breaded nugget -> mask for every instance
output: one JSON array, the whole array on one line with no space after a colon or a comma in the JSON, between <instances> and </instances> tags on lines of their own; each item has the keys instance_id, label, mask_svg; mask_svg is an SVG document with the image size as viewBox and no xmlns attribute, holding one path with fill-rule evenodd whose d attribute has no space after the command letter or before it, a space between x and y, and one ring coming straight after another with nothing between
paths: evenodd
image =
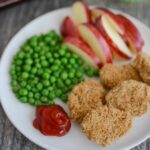
<instances>
[{"instance_id":1,"label":"breaded nugget","mask_svg":"<svg viewBox=\"0 0 150 150\"><path fill-rule=\"evenodd\" d=\"M150 85L150 56L148 56L145 54L141 52L141 53L138 54L135 59L133 65L135 68L139 73L139 74L144 82Z\"/></svg>"},{"instance_id":2,"label":"breaded nugget","mask_svg":"<svg viewBox=\"0 0 150 150\"><path fill-rule=\"evenodd\" d=\"M100 72L100 77L102 84L106 87L111 89L112 88L121 82L127 80L131 80L129 79L140 81L141 79L139 75L135 69L133 68L131 64L124 65L122 66L118 66L111 64L108 64L104 65Z\"/></svg>"},{"instance_id":3,"label":"breaded nugget","mask_svg":"<svg viewBox=\"0 0 150 150\"><path fill-rule=\"evenodd\" d=\"M89 139L94 142L103 146L106 146L110 144L115 140L122 136L131 128L132 124L132 118L130 113L111 107L103 106L103 107L91 110L84 118L81 124L81 128L83 132L85 132L88 138Z\"/></svg>"},{"instance_id":4,"label":"breaded nugget","mask_svg":"<svg viewBox=\"0 0 150 150\"><path fill-rule=\"evenodd\" d=\"M129 112L134 116L139 116L143 114L148 111L149 107L150 97L150 87L148 86L144 83L138 81L132 80L127 80L129 81L124 81L122 82L111 90L108 93L105 98L106 99L106 103L110 106L117 108L121 110L124 110Z\"/></svg>"},{"instance_id":5,"label":"breaded nugget","mask_svg":"<svg viewBox=\"0 0 150 150\"><path fill-rule=\"evenodd\" d=\"M69 98L68 105L70 112L71 118L78 121L79 122L81 122L83 118L86 114L87 112L93 108L95 108L101 106L103 102L102 101L105 95L105 92L103 86L99 83L92 79L90 79L83 82L76 86L75 87L71 93L70 92Z\"/></svg>"}]
</instances>

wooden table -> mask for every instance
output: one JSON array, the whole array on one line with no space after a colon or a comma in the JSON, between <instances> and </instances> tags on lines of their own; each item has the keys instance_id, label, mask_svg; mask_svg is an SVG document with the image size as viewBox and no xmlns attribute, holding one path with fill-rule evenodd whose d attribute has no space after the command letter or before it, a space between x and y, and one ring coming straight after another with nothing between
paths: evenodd
<instances>
[{"instance_id":1,"label":"wooden table","mask_svg":"<svg viewBox=\"0 0 150 150\"><path fill-rule=\"evenodd\" d=\"M0 53L1 55L5 47L14 34L20 30L23 26L33 19L49 11L63 7L69 6L72 4L73 0L25 0L25 1L16 5L14 5L10 7L4 8L0 10ZM6 116L1 106L0 107L0 150L41 150L43 149L34 144L27 139L17 130L15 128L10 122ZM149 26L150 26L150 0L140 0L143 2L137 3L124 3L120 1L122 0L84 0L86 1L90 4L96 4L101 6L110 7L112 8L121 10L137 18ZM150 139L149 139L140 145L132 149L133 150L150 150Z\"/></svg>"}]
</instances>

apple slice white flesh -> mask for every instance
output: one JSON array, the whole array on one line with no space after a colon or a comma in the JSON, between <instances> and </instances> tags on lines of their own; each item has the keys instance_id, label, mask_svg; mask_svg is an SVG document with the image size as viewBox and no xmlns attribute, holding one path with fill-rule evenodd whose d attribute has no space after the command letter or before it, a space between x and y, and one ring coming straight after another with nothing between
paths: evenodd
<instances>
[{"instance_id":1,"label":"apple slice white flesh","mask_svg":"<svg viewBox=\"0 0 150 150\"><path fill-rule=\"evenodd\" d=\"M100 60L95 54L86 44L87 43L85 43L79 39L72 37L67 37L65 38L64 39L64 44L66 44L69 48L69 49L75 53L81 58L83 59L85 63L95 68L101 68L102 66L102 64Z\"/></svg>"},{"instance_id":2,"label":"apple slice white flesh","mask_svg":"<svg viewBox=\"0 0 150 150\"><path fill-rule=\"evenodd\" d=\"M102 19L102 23L105 30L105 31L118 48L118 51L116 51L120 56L120 53L124 54L126 57L131 58L133 56L130 50L127 46L122 37L117 33L113 27L114 27L111 23L107 16L103 15L101 19Z\"/></svg>"},{"instance_id":3,"label":"apple slice white flesh","mask_svg":"<svg viewBox=\"0 0 150 150\"><path fill-rule=\"evenodd\" d=\"M112 54L110 50L109 46L104 38L100 33L93 25L87 23L85 24L81 24L79 27L80 36L82 37L82 38L91 48L99 58L102 62L103 64L107 63L111 63L112 61Z\"/></svg>"},{"instance_id":4,"label":"apple slice white flesh","mask_svg":"<svg viewBox=\"0 0 150 150\"><path fill-rule=\"evenodd\" d=\"M91 16L91 13L89 7L88 9L88 5L82 2L77 1L77 2L74 3L72 7L72 11L74 22L77 24L85 23L90 22L91 18L90 20Z\"/></svg>"}]
</instances>

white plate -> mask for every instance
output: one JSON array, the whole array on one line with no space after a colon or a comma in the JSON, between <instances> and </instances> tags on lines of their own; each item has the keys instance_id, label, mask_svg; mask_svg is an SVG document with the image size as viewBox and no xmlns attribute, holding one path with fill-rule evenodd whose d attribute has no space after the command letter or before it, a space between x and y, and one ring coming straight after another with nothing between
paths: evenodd
<instances>
[{"instance_id":1,"label":"white plate","mask_svg":"<svg viewBox=\"0 0 150 150\"><path fill-rule=\"evenodd\" d=\"M46 14L36 19L27 25L18 32L9 43L5 50L5 51L1 60L0 73L0 92L1 102L5 112L15 127L24 135L30 140L44 148L51 150L98 150L102 149L109 150L119 150L128 149L140 143L148 138L150 134L150 113L147 113L140 118L136 118L133 122L133 126L129 133L115 142L111 145L105 148L100 147L99 145L95 144L87 139L85 135L80 131L80 127L76 123L72 122L72 126L70 132L66 136L62 137L48 137L43 135L35 129L33 128L32 123L35 113L35 108L33 107L19 102L11 91L10 82L9 70L12 58L19 49L20 45L28 38L33 35L47 32L52 29L59 31L60 24L65 16L70 14L70 8L66 8L58 10ZM130 16L128 16L137 26L141 32L144 38L145 42L144 52L150 55L150 30L143 24L134 18ZM59 102L65 109L67 112L67 107L59 101Z\"/></svg>"}]
</instances>

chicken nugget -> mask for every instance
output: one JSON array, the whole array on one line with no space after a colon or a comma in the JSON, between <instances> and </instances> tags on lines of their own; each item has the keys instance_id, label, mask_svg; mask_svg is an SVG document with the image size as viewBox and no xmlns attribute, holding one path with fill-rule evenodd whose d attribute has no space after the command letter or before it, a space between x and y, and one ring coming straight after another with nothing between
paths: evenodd
<instances>
[{"instance_id":1,"label":"chicken nugget","mask_svg":"<svg viewBox=\"0 0 150 150\"><path fill-rule=\"evenodd\" d=\"M117 139L125 134L131 128L132 124L132 118L130 113L111 107L103 106L103 107L91 110L84 118L81 124L81 128L83 132L87 134L88 139L94 142L103 146L106 146L110 144Z\"/></svg>"},{"instance_id":2,"label":"chicken nugget","mask_svg":"<svg viewBox=\"0 0 150 150\"><path fill-rule=\"evenodd\" d=\"M140 81L141 79L139 75L135 69L133 68L131 64L124 65L122 66L118 66L111 64L108 64L104 65L100 72L100 77L102 84L106 87L110 89L114 87L121 82L127 80L131 80L129 79Z\"/></svg>"},{"instance_id":3,"label":"chicken nugget","mask_svg":"<svg viewBox=\"0 0 150 150\"><path fill-rule=\"evenodd\" d=\"M138 81L132 80L127 80L129 81L124 81L122 82L111 90L108 93L105 98L108 105L131 113L131 115L135 116L139 116L147 112L149 108L150 96L150 87L148 86L144 83Z\"/></svg>"},{"instance_id":4,"label":"chicken nugget","mask_svg":"<svg viewBox=\"0 0 150 150\"><path fill-rule=\"evenodd\" d=\"M103 99L105 95L105 92L103 86L99 83L92 79L88 79L90 80L87 80L74 87L74 88L70 94L68 99L68 105L70 112L70 117L73 119L79 121L77 122L81 122L83 118L86 114L87 112L93 108L99 107L99 106L103 105Z\"/></svg>"},{"instance_id":5,"label":"chicken nugget","mask_svg":"<svg viewBox=\"0 0 150 150\"><path fill-rule=\"evenodd\" d=\"M133 65L135 68L139 73L139 74L144 82L150 85L150 56L148 56L145 54L141 52L141 53L138 54L135 59Z\"/></svg>"}]
</instances>

